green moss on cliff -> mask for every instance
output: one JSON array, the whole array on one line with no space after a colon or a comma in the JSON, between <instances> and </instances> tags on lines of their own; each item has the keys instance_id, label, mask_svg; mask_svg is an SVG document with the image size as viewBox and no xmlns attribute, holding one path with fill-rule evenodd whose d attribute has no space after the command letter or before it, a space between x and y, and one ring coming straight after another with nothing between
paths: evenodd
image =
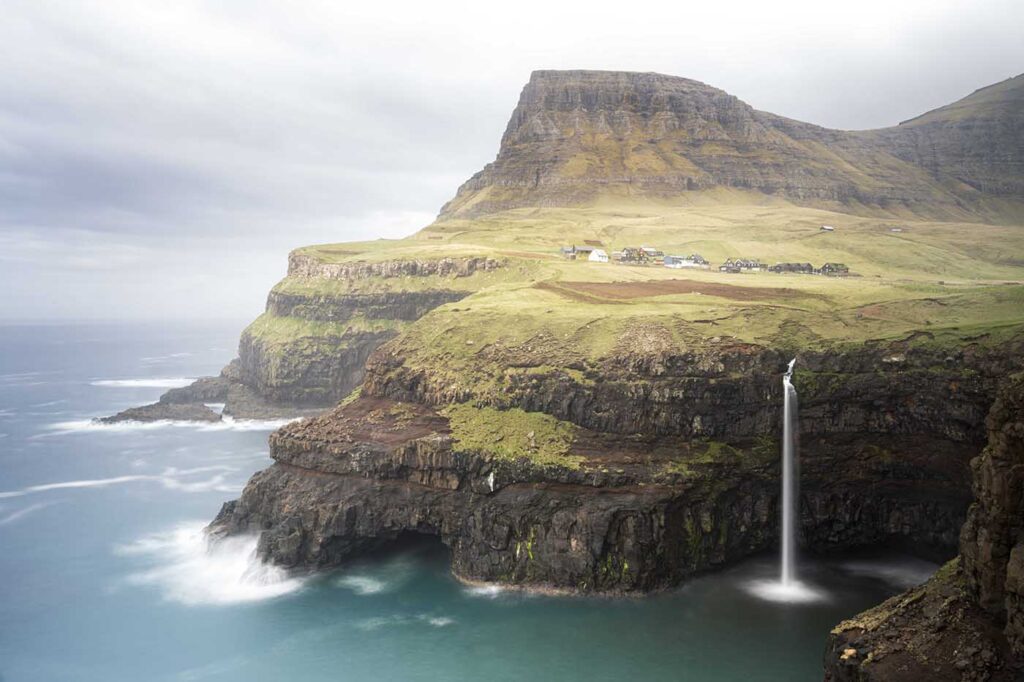
<instances>
[{"instance_id":1,"label":"green moss on cliff","mask_svg":"<svg viewBox=\"0 0 1024 682\"><path fill-rule=\"evenodd\" d=\"M343 322L315 321L294 317L279 317L265 312L246 328L244 333L254 339L268 345L292 345L308 340L329 340L333 343L343 344L341 339L347 335L366 333L398 332L408 324L402 321L382 319L373 319L357 316Z\"/></svg>"},{"instance_id":2,"label":"green moss on cliff","mask_svg":"<svg viewBox=\"0 0 1024 682\"><path fill-rule=\"evenodd\" d=\"M526 459L541 467L557 467L578 469L584 458L569 454L578 427L542 413L532 413L517 409L502 410L463 403L449 406L442 412L449 420L453 438L460 449L486 453L497 459L512 460Z\"/></svg>"}]
</instances>

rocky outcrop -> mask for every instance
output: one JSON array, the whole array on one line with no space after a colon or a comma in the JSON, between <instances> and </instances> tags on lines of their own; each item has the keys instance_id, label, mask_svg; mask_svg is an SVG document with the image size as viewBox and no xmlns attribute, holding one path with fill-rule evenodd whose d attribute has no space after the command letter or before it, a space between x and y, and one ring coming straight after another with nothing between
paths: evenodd
<instances>
[{"instance_id":1,"label":"rocky outcrop","mask_svg":"<svg viewBox=\"0 0 1024 682\"><path fill-rule=\"evenodd\" d=\"M239 357L233 370L241 383L270 403L298 406L328 406L344 398L362 382L368 357L382 344L396 336L398 331L325 333L313 336L300 336L280 342L261 337L248 331L242 333L239 345Z\"/></svg>"},{"instance_id":2,"label":"rocky outcrop","mask_svg":"<svg viewBox=\"0 0 1024 682\"><path fill-rule=\"evenodd\" d=\"M523 90L501 142L497 158L460 187L456 197L442 208L440 219L468 217L524 206L573 206L607 195L668 197L695 190L726 187L779 195L801 204L836 203L894 209L905 207L927 214L963 214L966 201L977 202L982 191L1020 198L1021 166L1024 143L1019 104L1024 88L1022 76L997 86L997 93L977 93L949 107L957 115L933 114L895 128L859 133L831 130L758 111L730 94L693 80L651 73L584 71L536 71ZM988 107L972 106L978 100L986 100Z\"/></svg>"},{"instance_id":3,"label":"rocky outcrop","mask_svg":"<svg viewBox=\"0 0 1024 682\"><path fill-rule=\"evenodd\" d=\"M1024 520L1024 375L1018 374L1005 380L987 418L988 445L972 463L975 499L961 533L959 558L926 585L899 596L834 628L825 654L826 680L1018 680L1024 678L1024 581Z\"/></svg>"},{"instance_id":4,"label":"rocky outcrop","mask_svg":"<svg viewBox=\"0 0 1024 682\"><path fill-rule=\"evenodd\" d=\"M961 535L961 553L963 568L969 592L979 606L1000 622L1005 622L1005 632L1015 652L1024 656L1024 375L1018 375L1005 384L988 417L989 442L982 454L972 462L975 498Z\"/></svg>"},{"instance_id":5,"label":"rocky outcrop","mask_svg":"<svg viewBox=\"0 0 1024 682\"><path fill-rule=\"evenodd\" d=\"M160 401L152 404L127 409L112 416L98 419L98 422L108 424L124 422L187 421L210 422L222 421L222 416L202 403L177 403Z\"/></svg>"},{"instance_id":6,"label":"rocky outcrop","mask_svg":"<svg viewBox=\"0 0 1024 682\"><path fill-rule=\"evenodd\" d=\"M1010 653L1006 640L984 612L966 594L964 577L958 561L954 559L924 585L914 588L838 625L830 634L826 653L825 682L917 682L923 680L938 682L1018 682L1024 673Z\"/></svg>"}]
</instances>

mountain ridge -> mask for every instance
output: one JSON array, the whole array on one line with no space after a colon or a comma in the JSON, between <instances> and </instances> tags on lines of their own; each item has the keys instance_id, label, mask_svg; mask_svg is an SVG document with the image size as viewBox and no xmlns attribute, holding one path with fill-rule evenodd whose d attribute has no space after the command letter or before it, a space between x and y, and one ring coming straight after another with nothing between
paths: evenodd
<instances>
[{"instance_id":1,"label":"mountain ridge","mask_svg":"<svg viewBox=\"0 0 1024 682\"><path fill-rule=\"evenodd\" d=\"M835 130L756 109L727 92L696 80L649 72L539 70L532 73L508 122L496 159L466 181L441 211L438 219L468 218L526 206L585 206L606 195L670 199L717 186L752 191L813 207L838 208L848 212L910 214L937 219L972 218L1001 223L1024 202L1024 108L1015 105L1024 98L1024 79L1020 76L983 88L962 99L893 127L862 131Z\"/></svg>"}]
</instances>

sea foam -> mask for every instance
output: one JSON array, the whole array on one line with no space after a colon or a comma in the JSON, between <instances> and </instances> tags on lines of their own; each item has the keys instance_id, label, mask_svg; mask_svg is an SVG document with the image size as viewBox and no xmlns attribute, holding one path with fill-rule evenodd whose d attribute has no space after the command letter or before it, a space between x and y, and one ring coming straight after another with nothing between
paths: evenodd
<instances>
[{"instance_id":1,"label":"sea foam","mask_svg":"<svg viewBox=\"0 0 1024 682\"><path fill-rule=\"evenodd\" d=\"M292 418L264 420L252 419L236 419L225 415L221 421L209 422L178 420L161 420L149 422L135 421L127 421L108 423L92 419L66 421L53 423L47 427L48 432L39 436L54 436L81 433L120 433L148 431L171 428L189 428L204 432L227 431L273 431L297 419Z\"/></svg>"},{"instance_id":2,"label":"sea foam","mask_svg":"<svg viewBox=\"0 0 1024 682\"><path fill-rule=\"evenodd\" d=\"M90 385L102 387L121 388L177 388L187 386L196 380L192 378L174 377L172 378L152 378L130 379L106 380L97 380L90 382Z\"/></svg>"},{"instance_id":3,"label":"sea foam","mask_svg":"<svg viewBox=\"0 0 1024 682\"><path fill-rule=\"evenodd\" d=\"M298 591L304 585L304 580L290 575L284 569L261 561L256 554L257 536L246 536L212 539L204 532L204 522L188 522L165 532L149 535L129 544L116 547L115 554L128 557L141 557L149 560L155 565L127 577L130 584L157 587L165 599L190 606L218 606L271 599Z\"/></svg>"}]
</instances>

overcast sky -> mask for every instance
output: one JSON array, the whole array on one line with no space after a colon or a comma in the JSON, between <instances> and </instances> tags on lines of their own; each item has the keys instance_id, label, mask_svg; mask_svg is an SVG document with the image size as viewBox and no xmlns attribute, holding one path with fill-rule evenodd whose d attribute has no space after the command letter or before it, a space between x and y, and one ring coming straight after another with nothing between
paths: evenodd
<instances>
[{"instance_id":1,"label":"overcast sky","mask_svg":"<svg viewBox=\"0 0 1024 682\"><path fill-rule=\"evenodd\" d=\"M692 3L426 2L256 2L4 0L0 28L0 318L251 317L261 311L268 288L284 274L287 251L307 243L404 236L429 223L461 182L493 158L510 112L532 69L582 68L655 71L693 78L727 90L758 108L830 127L866 128L890 125L1024 71L1024 4L1018 0L862 0L844 3L798 1Z\"/></svg>"}]
</instances>

